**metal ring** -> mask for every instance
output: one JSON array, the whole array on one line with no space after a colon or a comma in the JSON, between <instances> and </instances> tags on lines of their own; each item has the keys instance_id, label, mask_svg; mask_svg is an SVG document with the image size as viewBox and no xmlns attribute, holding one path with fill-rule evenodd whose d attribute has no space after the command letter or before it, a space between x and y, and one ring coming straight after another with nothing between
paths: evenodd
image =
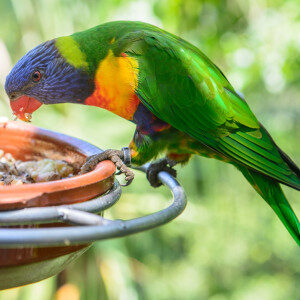
<instances>
[{"instance_id":1,"label":"metal ring","mask_svg":"<svg viewBox=\"0 0 300 300\"><path fill-rule=\"evenodd\" d=\"M9 211L0 211L0 226L22 225L29 224L33 224L52 223L55 221L60 221L69 222L66 216L66 210L78 211L83 212L89 213L91 217L90 219L85 218L78 222L78 224L85 225L91 225L92 221L97 219L93 218L95 212L97 214L107 209L116 203L119 199L121 195L121 187L118 181L116 179L113 187L105 194L99 197L97 197L91 200L79 203L66 205L61 205L45 207L36 207L20 209ZM70 223L74 223L74 221L70 220ZM84 218L84 214L82 214L83 218ZM0 235L1 233L1 227L0 229Z\"/></svg>"},{"instance_id":2,"label":"metal ring","mask_svg":"<svg viewBox=\"0 0 300 300\"><path fill-rule=\"evenodd\" d=\"M163 171L158 173L159 180L170 189L173 195L173 203L164 209L142 217L129 220L109 220L96 215L89 219L90 213L76 209L71 209L63 207L51 212L57 214L49 218L45 215L42 221L52 219L54 223L58 220L66 221L75 224L87 224L83 226L35 228L0 228L0 248L33 247L57 246L89 243L98 240L124 236L135 233L145 231L164 224L172 220L182 213L186 205L186 196L183 189L175 178L168 173ZM145 172L149 164L139 169ZM33 208L29 208L25 210L33 210ZM13 216L6 215L9 218Z\"/></svg>"},{"instance_id":3,"label":"metal ring","mask_svg":"<svg viewBox=\"0 0 300 300\"><path fill-rule=\"evenodd\" d=\"M129 147L124 147L120 150L122 150L124 155L124 159L123 160L125 165L129 167L131 166L131 151Z\"/></svg>"}]
</instances>

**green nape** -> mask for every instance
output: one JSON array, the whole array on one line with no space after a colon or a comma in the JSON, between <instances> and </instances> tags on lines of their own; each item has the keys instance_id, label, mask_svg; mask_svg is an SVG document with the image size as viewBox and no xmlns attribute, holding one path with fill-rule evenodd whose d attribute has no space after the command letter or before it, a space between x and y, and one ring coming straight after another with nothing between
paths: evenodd
<instances>
[{"instance_id":1,"label":"green nape","mask_svg":"<svg viewBox=\"0 0 300 300\"><path fill-rule=\"evenodd\" d=\"M82 52L77 42L70 36L67 36L63 37L57 38L55 44L61 55L66 59L68 63L77 68L87 69L88 68L88 64L87 62L85 53Z\"/></svg>"}]
</instances>

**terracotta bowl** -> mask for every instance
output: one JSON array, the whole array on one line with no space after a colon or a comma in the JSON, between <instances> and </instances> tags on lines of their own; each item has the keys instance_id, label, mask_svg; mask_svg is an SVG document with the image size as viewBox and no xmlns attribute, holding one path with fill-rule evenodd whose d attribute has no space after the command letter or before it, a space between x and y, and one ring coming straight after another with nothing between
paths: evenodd
<instances>
[{"instance_id":1,"label":"terracotta bowl","mask_svg":"<svg viewBox=\"0 0 300 300\"><path fill-rule=\"evenodd\" d=\"M91 172L66 179L43 183L26 184L15 186L0 186L0 211L24 208L68 204L86 201L107 192L113 186L115 167L111 161L103 161ZM80 167L90 155L97 153L100 149L88 143L72 137L42 129L22 122L0 123L0 149L12 154L15 159L28 160L46 158L65 160ZM89 245L36 248L0 249L0 289L18 286L38 281L54 275L63 269L69 263L83 253ZM20 228L32 228L52 226L68 226L62 223L50 224L14 226Z\"/></svg>"},{"instance_id":2,"label":"terracotta bowl","mask_svg":"<svg viewBox=\"0 0 300 300\"><path fill-rule=\"evenodd\" d=\"M10 186L0 186L0 210L9 210L13 209L37 206L47 206L63 204L68 204L85 201L104 193L112 186L114 179L115 165L110 161L104 161L99 164L95 170L86 174L65 179L43 183L39 183ZM92 155L99 152L99 148L81 140L72 137L35 127L29 124L21 122L8 122L6 123L0 123L0 149L12 154L14 158L26 161L27 160L46 158L57 159L61 159L79 166L83 164L88 156Z\"/></svg>"}]
</instances>

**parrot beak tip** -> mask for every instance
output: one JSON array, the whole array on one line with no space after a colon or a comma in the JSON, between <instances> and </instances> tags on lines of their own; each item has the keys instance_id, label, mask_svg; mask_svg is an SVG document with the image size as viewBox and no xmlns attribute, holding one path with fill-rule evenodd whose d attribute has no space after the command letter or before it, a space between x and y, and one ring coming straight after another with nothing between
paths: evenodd
<instances>
[{"instance_id":1,"label":"parrot beak tip","mask_svg":"<svg viewBox=\"0 0 300 300\"><path fill-rule=\"evenodd\" d=\"M41 102L32 97L31 97L24 95L16 99L10 101L10 105L14 115L19 119L26 122L30 122L32 113L38 109L42 104Z\"/></svg>"}]
</instances>

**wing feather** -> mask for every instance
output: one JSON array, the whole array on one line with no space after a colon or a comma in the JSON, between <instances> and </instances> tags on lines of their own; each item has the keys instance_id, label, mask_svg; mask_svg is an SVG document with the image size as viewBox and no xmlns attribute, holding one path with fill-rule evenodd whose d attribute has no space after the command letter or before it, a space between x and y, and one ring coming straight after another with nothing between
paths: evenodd
<instances>
[{"instance_id":1,"label":"wing feather","mask_svg":"<svg viewBox=\"0 0 300 300\"><path fill-rule=\"evenodd\" d=\"M138 59L139 65L139 74L137 94L141 100L156 116L216 151L220 152L235 161L245 165L291 186L300 187L300 180L290 168L280 154L278 148L258 121L243 98L238 95L220 70L197 48L181 39L161 30L149 29L132 32L116 41L114 50L116 55L123 52Z\"/></svg>"}]
</instances>

